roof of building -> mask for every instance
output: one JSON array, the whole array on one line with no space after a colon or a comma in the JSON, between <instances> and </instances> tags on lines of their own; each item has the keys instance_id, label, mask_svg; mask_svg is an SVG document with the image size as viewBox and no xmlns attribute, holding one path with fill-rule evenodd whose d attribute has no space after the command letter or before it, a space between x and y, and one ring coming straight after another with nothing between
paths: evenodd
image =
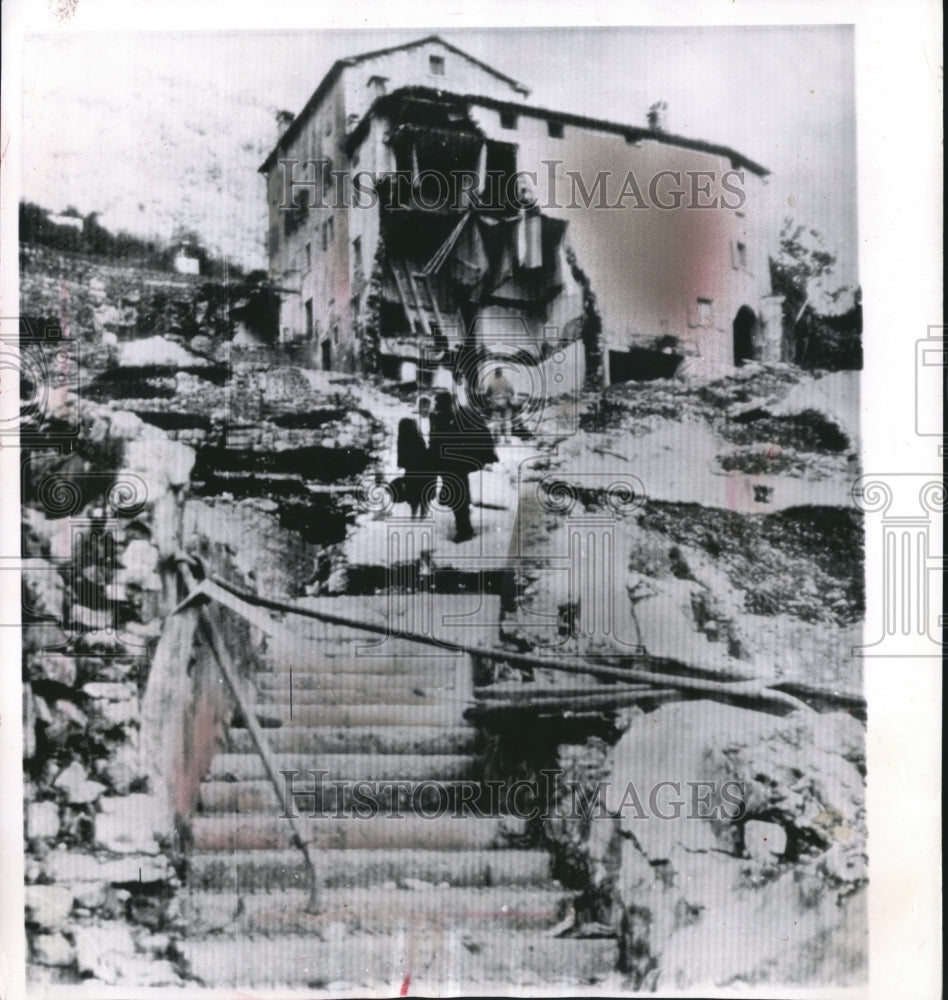
<instances>
[{"instance_id":1,"label":"roof of building","mask_svg":"<svg viewBox=\"0 0 948 1000\"><path fill-rule=\"evenodd\" d=\"M260 167L259 172L264 173L269 170L281 147L296 136L311 113L319 104L327 92L336 81L344 69L394 52L407 50L431 43L436 43L508 84L516 91L527 97L531 91L525 85L502 73L485 63L473 57L459 48L445 41L437 35L430 35L413 41L347 57L337 60L323 78L300 112L292 121Z\"/></svg>"},{"instance_id":2,"label":"roof of building","mask_svg":"<svg viewBox=\"0 0 948 1000\"><path fill-rule=\"evenodd\" d=\"M418 86L401 88L377 98L351 134L347 143L347 154L357 147L364 138L373 116L387 111L405 97L426 98L479 106L576 126L622 135L629 142L649 140L729 158L736 169L743 167L762 177L769 176L770 170L728 146L638 126L633 126L571 113L555 111L480 95L454 95Z\"/></svg>"}]
</instances>

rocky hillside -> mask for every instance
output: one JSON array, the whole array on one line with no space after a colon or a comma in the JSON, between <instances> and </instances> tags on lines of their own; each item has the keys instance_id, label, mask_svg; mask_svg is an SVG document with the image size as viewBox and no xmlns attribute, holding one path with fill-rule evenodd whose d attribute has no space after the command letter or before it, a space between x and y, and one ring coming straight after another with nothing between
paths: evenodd
<instances>
[{"instance_id":1,"label":"rocky hillside","mask_svg":"<svg viewBox=\"0 0 948 1000\"><path fill-rule=\"evenodd\" d=\"M865 980L865 763L859 661L849 655L863 616L861 519L848 494L857 474L857 386L847 372L817 377L787 365L750 365L723 378L632 383L548 402L488 469L471 477L475 538L455 544L451 510L437 500L430 521L410 522L386 485L398 472L394 429L417 409L414 395L385 383L314 370L305 353L231 345L225 301L201 284L159 285L155 276L55 255L26 255L24 313L58 316L91 363L46 397L36 367L22 385L33 401L24 458L25 658L27 916L33 981L171 985L200 980L256 989L278 985L276 965L244 963L241 955L309 954L314 938L338 966L331 982L371 987L361 956L372 953L375 970L431 956L398 921L410 911L428 928L439 892L471 922L459 941L465 957L467 992L502 990L511 957L501 920L477 909L478 894L508 908L524 887L492 854L472 869L456 841L411 843L413 870L399 871L398 844L374 847L360 904L343 915L307 913L297 892L278 913L259 892L272 877L297 890L300 858L286 847L242 713L215 701L222 686L205 642L182 654L176 647L179 554L245 591L334 615L332 644L291 615L256 608L251 622L229 612L218 617L268 739L283 752L342 746L353 777L403 776L406 753L421 784L443 778L458 761L417 753L420 737L403 731L432 718L465 747L463 778L476 789L557 770L591 797L602 786L604 814L557 816L555 793L507 847L531 856L530 892L545 901L515 935L525 984L551 989L856 984ZM417 629L478 649L472 660L417 668L405 650L366 669L353 655L344 618ZM653 790L668 783L712 782L711 814L642 818L621 793L633 786L654 813ZM160 808L165 784L153 761L157 730L191 729L199 743L178 756L187 770L176 824ZM344 837L320 827L338 891L360 863ZM742 811L722 819L720 789L728 781L741 788ZM156 675L182 703L176 713L154 711ZM621 698L597 668L624 670ZM557 671L556 657L589 667L591 674ZM569 979L571 956L581 955L582 985ZM636 683L636 671L661 673L662 685ZM234 919L210 919L228 899ZM517 653L544 657L527 670ZM750 929L720 941L722 927Z\"/></svg>"}]
</instances>

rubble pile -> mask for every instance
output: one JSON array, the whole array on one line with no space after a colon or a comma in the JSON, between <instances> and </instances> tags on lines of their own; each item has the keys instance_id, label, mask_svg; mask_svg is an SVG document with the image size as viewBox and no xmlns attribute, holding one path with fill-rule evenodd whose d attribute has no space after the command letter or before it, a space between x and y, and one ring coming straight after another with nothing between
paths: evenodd
<instances>
[{"instance_id":1,"label":"rubble pile","mask_svg":"<svg viewBox=\"0 0 948 1000\"><path fill-rule=\"evenodd\" d=\"M857 985L864 981L867 956L866 907L867 863L864 788L864 733L861 725L846 714L775 717L708 702L667 705L650 714L633 716L625 733L604 758L606 816L592 820L589 841L590 885L620 927L620 967L635 987L659 990L746 986L775 981L790 985ZM673 776L678 782L655 796L651 792Z\"/></svg>"},{"instance_id":2,"label":"rubble pile","mask_svg":"<svg viewBox=\"0 0 948 1000\"><path fill-rule=\"evenodd\" d=\"M857 476L853 372L815 378L788 365L751 365L725 377L699 382L676 380L611 386L602 396L590 396L578 430L531 467L531 475L548 493L538 501L522 490L517 538L523 558L517 573L520 603L505 609L503 635L522 650L554 646L562 654L630 657L639 643L651 658L682 669L805 681L858 691L862 677L849 649L859 642L864 611L862 518L849 493ZM572 522L580 526L584 518L598 518L615 554L611 635L593 635L583 619L595 614L580 574L555 569L568 549ZM555 630L539 616L550 607L558 609L560 624ZM767 421L766 438L751 444L756 427ZM618 488L636 492L617 504Z\"/></svg>"}]
</instances>

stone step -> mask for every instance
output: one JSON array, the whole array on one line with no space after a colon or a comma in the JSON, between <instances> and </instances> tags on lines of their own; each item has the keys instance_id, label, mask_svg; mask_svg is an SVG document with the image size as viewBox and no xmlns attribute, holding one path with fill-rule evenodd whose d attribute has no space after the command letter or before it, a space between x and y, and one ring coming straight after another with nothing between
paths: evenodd
<instances>
[{"instance_id":1,"label":"stone step","mask_svg":"<svg viewBox=\"0 0 948 1000\"><path fill-rule=\"evenodd\" d=\"M288 987L331 990L334 994L368 988L386 995L505 995L539 986L559 995L585 991L606 980L613 983L617 951L614 939L564 939L543 937L535 931L510 931L501 919L497 927L469 929L462 924L434 923L428 933L415 933L409 922L396 934L349 933L341 923L331 926L324 941L308 935L275 939L220 938L184 942L181 947L192 974L210 987L254 990Z\"/></svg>"},{"instance_id":2,"label":"stone step","mask_svg":"<svg viewBox=\"0 0 948 1000\"><path fill-rule=\"evenodd\" d=\"M569 911L574 894L558 889L541 889L517 886L428 888L418 887L413 889L372 887L322 890L318 915L305 912L310 896L303 890L282 890L278 893L250 893L242 895L200 891L181 895L181 904L190 940L224 931L228 936L273 938L297 934L323 936L330 925L341 922L351 929L374 933L390 932L403 926L424 928L428 924L451 926L461 923L468 927L503 927L506 931L528 929L539 931L555 926Z\"/></svg>"},{"instance_id":3,"label":"stone step","mask_svg":"<svg viewBox=\"0 0 948 1000\"><path fill-rule=\"evenodd\" d=\"M392 687L358 683L337 685L330 683L321 688L297 689L294 681L292 696L293 711L302 706L336 705L340 704L385 705L437 706L456 697L453 686L426 685L416 680L410 683ZM255 701L258 707L265 708L274 704L291 704L289 684L279 688L258 690Z\"/></svg>"},{"instance_id":4,"label":"stone step","mask_svg":"<svg viewBox=\"0 0 948 1000\"><path fill-rule=\"evenodd\" d=\"M418 780L452 780L475 777L479 769L477 757L468 755L358 754L352 753L330 754L303 754L285 753L275 755L277 768L281 772L292 769L301 773L293 780L308 786L314 779L308 774L308 770L325 771L324 782L343 779L376 781L399 779ZM267 774L260 756L254 753L218 753L212 761L207 780L227 780L246 781L266 778Z\"/></svg>"},{"instance_id":5,"label":"stone step","mask_svg":"<svg viewBox=\"0 0 948 1000\"><path fill-rule=\"evenodd\" d=\"M381 885L388 882L397 884L407 879L454 886L532 885L550 887L550 856L543 850L507 848L502 849L444 850L413 848L379 848L375 849L327 849L318 851L316 858L321 884L329 888ZM301 851L296 848L233 852L191 852L189 883L193 889L248 892L288 888L307 889L307 872Z\"/></svg>"},{"instance_id":6,"label":"stone step","mask_svg":"<svg viewBox=\"0 0 948 1000\"><path fill-rule=\"evenodd\" d=\"M490 802L489 792L478 783L470 780L414 781L407 779L387 779L374 788L349 782L338 791L326 782L318 787L312 777L304 772L296 776L281 789L280 796L268 780L226 781L207 781L199 786L199 806L204 814L228 812L249 813L264 813L280 817L284 812L283 795L293 793L296 811L301 815L341 815L343 819L353 814L364 815L368 804L377 803L377 812L391 812L394 807L399 815L409 815L419 812L429 816L459 811L472 811L475 804L480 805L480 812L490 815L498 811Z\"/></svg>"},{"instance_id":7,"label":"stone step","mask_svg":"<svg viewBox=\"0 0 948 1000\"><path fill-rule=\"evenodd\" d=\"M437 667L432 669L424 668L418 671L401 673L359 672L348 672L284 671L273 673L258 673L255 678L259 697L264 697L270 692L279 692L285 696L283 700L288 700L291 675L294 697L298 697L309 691L339 691L352 690L362 692L368 689L381 689L387 691L397 691L416 688L454 689L455 685L454 671Z\"/></svg>"},{"instance_id":8,"label":"stone step","mask_svg":"<svg viewBox=\"0 0 948 1000\"><path fill-rule=\"evenodd\" d=\"M413 815L390 817L383 812L373 818L365 819L355 816L341 819L330 816L315 819L304 813L298 817L306 842L321 849L423 848L445 850L464 850L506 846L510 838L523 836L525 823L508 817L447 814L431 818ZM205 851L280 849L293 847L291 823L277 815L243 814L196 816L190 822L193 849Z\"/></svg>"},{"instance_id":9,"label":"stone step","mask_svg":"<svg viewBox=\"0 0 948 1000\"><path fill-rule=\"evenodd\" d=\"M462 754L475 752L479 742L478 730L469 726L440 727L408 726L347 727L341 726L286 726L264 730L270 750L279 753L289 752L318 754L329 753L420 754ZM228 749L235 753L254 753L256 749L247 729L231 728L228 737Z\"/></svg>"},{"instance_id":10,"label":"stone step","mask_svg":"<svg viewBox=\"0 0 948 1000\"><path fill-rule=\"evenodd\" d=\"M258 707L257 716L264 725L278 723L283 725L318 726L456 726L463 722L463 712L474 703L466 700L417 705L363 704L315 704L291 705L287 702L276 702Z\"/></svg>"},{"instance_id":11,"label":"stone step","mask_svg":"<svg viewBox=\"0 0 948 1000\"><path fill-rule=\"evenodd\" d=\"M441 673L453 674L459 671L470 671L470 659L467 655L440 651L433 647L414 647L413 655L400 655L382 651L382 646L377 653L358 653L352 645L338 647L334 652L328 652L314 642L310 653L296 645L279 650L269 649L263 658L263 667L257 675L277 677L292 670L295 678L297 674L311 674L319 676L334 674L409 676L422 676Z\"/></svg>"}]
</instances>

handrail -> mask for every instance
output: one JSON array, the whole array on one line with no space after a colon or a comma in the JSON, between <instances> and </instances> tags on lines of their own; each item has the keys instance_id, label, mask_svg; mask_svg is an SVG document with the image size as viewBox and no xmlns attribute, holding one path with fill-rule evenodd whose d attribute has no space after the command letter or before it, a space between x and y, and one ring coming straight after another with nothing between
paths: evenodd
<instances>
[{"instance_id":1,"label":"handrail","mask_svg":"<svg viewBox=\"0 0 948 1000\"><path fill-rule=\"evenodd\" d=\"M251 593L215 575L206 575L197 590L214 599L213 588L219 588L229 596L249 605L297 615L348 628L405 640L515 666L546 669L619 681L652 684L665 688L672 687L684 692L739 701L768 712L813 711L811 706L791 692L791 683L779 680L767 683L757 679L730 679L716 680L681 676L668 671L621 668L568 657L546 657L491 647L482 647L423 634L385 624L375 624L340 614L302 607L291 602L276 600ZM802 683L798 688L802 696L864 710L864 701L859 695L824 690ZM177 562L201 566L200 560L182 554Z\"/></svg>"},{"instance_id":2,"label":"handrail","mask_svg":"<svg viewBox=\"0 0 948 1000\"><path fill-rule=\"evenodd\" d=\"M215 621L201 609L199 623L208 639L213 656L234 697L267 775L279 798L283 795L284 784L280 779L280 771L255 714L255 709L246 696L238 678L231 665L226 643ZM311 913L319 912L319 883L315 862L308 846L298 817L284 809L291 828L294 845L302 851L309 874L310 892L307 910ZM175 612L201 595L201 588L196 582L186 562L178 560L178 571L189 595L175 608Z\"/></svg>"}]
</instances>

